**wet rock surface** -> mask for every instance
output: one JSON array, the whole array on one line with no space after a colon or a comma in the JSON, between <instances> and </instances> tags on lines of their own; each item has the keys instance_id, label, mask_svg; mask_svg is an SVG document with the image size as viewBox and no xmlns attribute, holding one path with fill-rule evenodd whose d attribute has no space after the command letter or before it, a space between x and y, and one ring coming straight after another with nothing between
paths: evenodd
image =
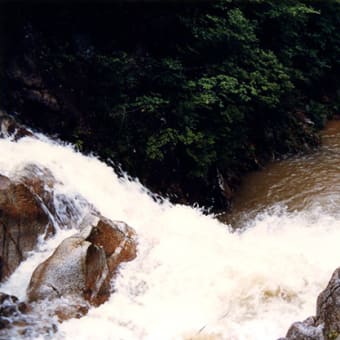
<instances>
[{"instance_id":1,"label":"wet rock surface","mask_svg":"<svg viewBox=\"0 0 340 340\"><path fill-rule=\"evenodd\" d=\"M4 112L0 110L0 138L11 138L16 141L23 137L29 136L29 137L33 136L33 133L23 126L17 123L15 119Z\"/></svg>"},{"instance_id":2,"label":"wet rock surface","mask_svg":"<svg viewBox=\"0 0 340 340\"><path fill-rule=\"evenodd\" d=\"M64 240L50 257L36 268L32 276L27 292L29 301L37 301L45 299L67 299L78 302L61 311L56 308L60 318L65 319L87 312L87 303L97 306L106 301L112 292L111 281L121 263L134 259L136 255L136 240L134 231L124 223L111 221L103 217L91 214L84 222L80 232Z\"/></svg>"},{"instance_id":3,"label":"wet rock surface","mask_svg":"<svg viewBox=\"0 0 340 340\"><path fill-rule=\"evenodd\" d=\"M17 297L0 292L0 330L11 327L13 326L11 325L20 323L25 324L23 314L27 314L30 310L30 306L25 303L19 301Z\"/></svg>"},{"instance_id":4,"label":"wet rock surface","mask_svg":"<svg viewBox=\"0 0 340 340\"><path fill-rule=\"evenodd\" d=\"M71 197L55 192L55 186L60 184L48 169L32 164L28 164L17 170L15 176L11 179L6 176L0 174L0 282L8 277L26 257L28 252L33 250L36 246L39 238L45 239L55 234L57 228L66 228L79 227L83 217L82 211L93 210L93 208L86 200L79 196Z\"/></svg>"},{"instance_id":5,"label":"wet rock surface","mask_svg":"<svg viewBox=\"0 0 340 340\"><path fill-rule=\"evenodd\" d=\"M289 329L285 338L285 340L336 340L340 339L340 268L337 268L334 272L326 288L318 295L317 304L316 316L307 318L304 322L295 322Z\"/></svg>"},{"instance_id":6,"label":"wet rock surface","mask_svg":"<svg viewBox=\"0 0 340 340\"><path fill-rule=\"evenodd\" d=\"M40 203L49 216L50 219L55 227L66 229L79 226L84 216L81 212L83 210L93 211L94 209L86 200L79 195L75 197L68 197L64 194L59 193L55 191L55 186L63 184L56 180L50 170L46 168L40 167L35 164L26 164L23 168L18 170L16 174L16 180L27 186L30 190L38 199Z\"/></svg>"},{"instance_id":7,"label":"wet rock surface","mask_svg":"<svg viewBox=\"0 0 340 340\"><path fill-rule=\"evenodd\" d=\"M0 175L0 270L0 280L9 276L26 256L27 252L33 250L36 245L40 235L47 235L53 228L50 223L49 217L44 210L35 196L25 184L12 181L8 177Z\"/></svg>"},{"instance_id":8,"label":"wet rock surface","mask_svg":"<svg viewBox=\"0 0 340 340\"><path fill-rule=\"evenodd\" d=\"M301 322L296 322L292 324L288 331L285 339L294 340L322 340L324 339L323 334L323 327L322 325L316 326L316 321L314 317L310 317L305 320Z\"/></svg>"},{"instance_id":9,"label":"wet rock surface","mask_svg":"<svg viewBox=\"0 0 340 340\"><path fill-rule=\"evenodd\" d=\"M0 174L0 258L1 280L7 279L26 257L29 251L34 250L38 242L42 242L55 233L58 228L77 228L79 232L67 238L59 245L51 256L37 267L33 274L27 292L28 302L19 302L16 297L0 293L0 338L34 338L42 335L51 336L57 331L58 323L71 318L79 318L86 314L91 306L98 306L107 300L112 292L112 281L120 265L135 258L137 245L135 231L123 222L109 220L101 215L81 196L67 196L54 189L60 184L49 170L33 164L28 164L17 170L13 179Z\"/></svg>"},{"instance_id":10,"label":"wet rock surface","mask_svg":"<svg viewBox=\"0 0 340 340\"><path fill-rule=\"evenodd\" d=\"M50 317L46 308L44 313L33 305L19 300L17 297L0 292L0 339L38 338L43 334L47 336L51 335L57 331L57 327L56 320Z\"/></svg>"},{"instance_id":11,"label":"wet rock surface","mask_svg":"<svg viewBox=\"0 0 340 340\"><path fill-rule=\"evenodd\" d=\"M29 305L23 302L20 302L17 297L6 294L0 292L0 336L3 335L8 334L9 330L15 327L20 329L19 333L23 334L29 323L25 315L32 310Z\"/></svg>"},{"instance_id":12,"label":"wet rock surface","mask_svg":"<svg viewBox=\"0 0 340 340\"><path fill-rule=\"evenodd\" d=\"M36 164L25 164L12 174L0 174L0 281L6 280L37 245L55 234L58 229L75 228L79 230L77 234L65 239L56 249L51 256L37 267L33 274L27 291L28 301L21 302L14 296L0 293L0 338L30 338L53 335L56 331L58 322L73 318L79 318L85 314L91 306L98 306L107 300L112 292L112 280L123 262L130 261L136 257L136 235L132 228L120 221L112 221L102 216L92 205L79 195L66 193L55 188L62 186L48 169ZM32 135L30 131L23 129L11 117L0 111L0 138L6 138L15 141L22 137Z\"/></svg>"}]
</instances>

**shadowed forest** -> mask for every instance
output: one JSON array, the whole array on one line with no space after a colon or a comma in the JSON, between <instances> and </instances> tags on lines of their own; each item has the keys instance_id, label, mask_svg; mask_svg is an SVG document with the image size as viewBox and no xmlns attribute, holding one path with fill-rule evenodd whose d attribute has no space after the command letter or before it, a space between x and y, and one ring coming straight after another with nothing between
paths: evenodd
<instances>
[{"instance_id":1,"label":"shadowed forest","mask_svg":"<svg viewBox=\"0 0 340 340\"><path fill-rule=\"evenodd\" d=\"M335 1L237 1L222 0L211 2L75 2L71 4L55 2L1 3L1 54L0 58L1 106L24 122L44 131L76 144L81 151L94 153L131 176L136 177L149 188L179 203L195 203L218 210L227 208L240 182L242 175L251 170L257 169L270 160L311 149L319 145L318 132L328 118L339 113L340 56L340 4Z\"/></svg>"}]
</instances>

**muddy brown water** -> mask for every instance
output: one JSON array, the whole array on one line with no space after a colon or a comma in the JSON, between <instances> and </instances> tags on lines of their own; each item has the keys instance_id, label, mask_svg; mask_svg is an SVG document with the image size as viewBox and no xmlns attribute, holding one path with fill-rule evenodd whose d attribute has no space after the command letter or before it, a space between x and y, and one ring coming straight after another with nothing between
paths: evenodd
<instances>
[{"instance_id":1,"label":"muddy brown water","mask_svg":"<svg viewBox=\"0 0 340 340\"><path fill-rule=\"evenodd\" d=\"M247 220L254 218L258 213L269 209L274 206L283 208L289 212L316 209L320 209L331 214L340 214L340 120L334 120L328 122L322 133L322 146L316 151L304 156L297 156L284 160L274 162L267 165L264 169L248 174L244 179L242 184L235 197L231 213L220 217L223 221L231 224L235 227L240 227Z\"/></svg>"}]
</instances>

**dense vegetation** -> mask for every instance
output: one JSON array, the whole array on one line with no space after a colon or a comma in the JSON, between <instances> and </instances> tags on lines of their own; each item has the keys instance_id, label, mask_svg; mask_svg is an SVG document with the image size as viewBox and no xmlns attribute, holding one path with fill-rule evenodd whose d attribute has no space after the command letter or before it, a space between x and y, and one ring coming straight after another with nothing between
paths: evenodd
<instances>
[{"instance_id":1,"label":"dense vegetation","mask_svg":"<svg viewBox=\"0 0 340 340\"><path fill-rule=\"evenodd\" d=\"M177 201L196 202L218 208L226 204L243 173L256 168L271 158L299 151L318 144L315 131L321 128L327 116L338 112L340 75L340 6L338 2L322 1L271 0L241 1L222 0L213 2L117 2L109 4L54 5L3 5L4 21L2 38L7 47L1 58L3 67L2 76L4 86L2 100L8 110L18 112L23 119L52 133L56 133L78 145L79 149L96 152L104 159L110 159L154 190L167 194Z\"/></svg>"}]
</instances>

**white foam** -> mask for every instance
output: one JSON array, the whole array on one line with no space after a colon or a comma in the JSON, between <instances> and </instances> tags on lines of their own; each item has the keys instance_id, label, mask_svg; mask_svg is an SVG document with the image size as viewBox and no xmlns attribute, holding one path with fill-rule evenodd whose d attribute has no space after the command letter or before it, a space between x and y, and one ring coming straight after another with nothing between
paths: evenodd
<instances>
[{"instance_id":1,"label":"white foam","mask_svg":"<svg viewBox=\"0 0 340 340\"><path fill-rule=\"evenodd\" d=\"M91 309L88 315L80 319L74 319L62 324L56 338L70 339L183 339L209 337L227 339L274 339L284 335L291 323L314 314L316 297L326 284L333 270L339 265L340 253L338 242L340 235L340 220L321 211L314 215L311 211L296 213L276 211L259 215L243 233L232 233L227 226L193 208L165 203L161 204L154 201L139 183L119 180L112 169L93 157L86 157L76 152L70 147L31 138L25 138L16 143L0 139L0 172L10 175L25 164L35 162L50 169L56 178L64 184L57 189L64 194L81 194L105 216L109 218L125 221L137 231L139 246L137 259L122 266L115 284L115 292L107 303L97 308ZM11 283L11 294L23 296L22 288L28 281L29 271L42 260L37 253L19 267L15 274L15 282L22 282L20 288ZM45 255L52 250L52 243Z\"/></svg>"}]
</instances>

